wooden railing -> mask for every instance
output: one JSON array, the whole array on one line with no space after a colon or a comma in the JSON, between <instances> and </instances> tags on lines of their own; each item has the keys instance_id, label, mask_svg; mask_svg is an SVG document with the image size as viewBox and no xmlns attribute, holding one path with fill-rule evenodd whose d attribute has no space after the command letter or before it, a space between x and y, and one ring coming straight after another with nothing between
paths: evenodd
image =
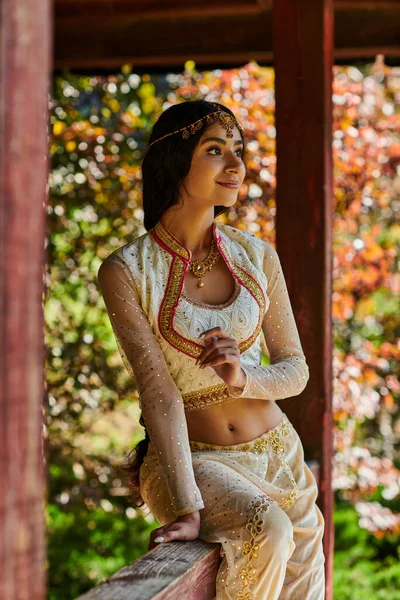
<instances>
[{"instance_id":1,"label":"wooden railing","mask_svg":"<svg viewBox=\"0 0 400 600\"><path fill-rule=\"evenodd\" d=\"M76 600L214 600L216 592L215 587L216 577L221 560L220 551L220 544L212 544L199 539L192 541L175 541L159 545L129 565L124 567ZM319 483L319 470L317 461L306 461Z\"/></svg>"},{"instance_id":2,"label":"wooden railing","mask_svg":"<svg viewBox=\"0 0 400 600\"><path fill-rule=\"evenodd\" d=\"M215 596L215 585L216 575L221 561L220 552L220 544L211 544L198 539L193 541L174 541L159 545L151 550L131 564L123 568L88 592L76 600L213 600Z\"/></svg>"}]
</instances>

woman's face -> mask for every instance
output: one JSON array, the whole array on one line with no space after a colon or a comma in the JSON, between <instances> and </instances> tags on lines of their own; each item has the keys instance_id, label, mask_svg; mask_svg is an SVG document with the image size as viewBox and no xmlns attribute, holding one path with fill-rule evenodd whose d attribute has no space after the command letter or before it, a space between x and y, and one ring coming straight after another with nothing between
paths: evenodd
<instances>
[{"instance_id":1,"label":"woman's face","mask_svg":"<svg viewBox=\"0 0 400 600\"><path fill-rule=\"evenodd\" d=\"M206 128L201 137L193 155L190 170L183 183L181 190L183 198L188 198L192 207L230 206L236 203L240 187L246 175L245 165L242 158L244 150L243 142L239 130L235 126L232 131L233 137L229 138L225 129L220 123L216 122ZM225 187L220 183L236 182L235 186Z\"/></svg>"}]
</instances>

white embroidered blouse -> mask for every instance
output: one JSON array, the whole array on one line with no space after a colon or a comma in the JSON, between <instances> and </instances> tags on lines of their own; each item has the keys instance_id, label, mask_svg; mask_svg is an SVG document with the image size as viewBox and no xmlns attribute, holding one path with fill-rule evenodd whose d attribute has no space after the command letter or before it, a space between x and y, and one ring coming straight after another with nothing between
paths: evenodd
<instances>
[{"instance_id":1,"label":"white embroidered blouse","mask_svg":"<svg viewBox=\"0 0 400 600\"><path fill-rule=\"evenodd\" d=\"M123 363L137 384L144 423L166 478L176 516L202 509L204 504L193 474L185 410L198 410L239 398L277 400L297 395L305 388L309 375L279 258L272 246L251 233L213 221L213 234L220 252L235 280L235 291L226 304L212 305L201 303L189 298L183 288L184 280L191 258L191 251L174 236L160 220L152 229L112 253L100 266L98 280ZM240 362L247 379L243 390L229 386L217 375L212 367L201 368L194 363L204 348L204 342L197 337L204 331L219 325L237 340L241 356ZM261 366L261 338L263 334L270 357L270 366Z\"/></svg>"}]
</instances>

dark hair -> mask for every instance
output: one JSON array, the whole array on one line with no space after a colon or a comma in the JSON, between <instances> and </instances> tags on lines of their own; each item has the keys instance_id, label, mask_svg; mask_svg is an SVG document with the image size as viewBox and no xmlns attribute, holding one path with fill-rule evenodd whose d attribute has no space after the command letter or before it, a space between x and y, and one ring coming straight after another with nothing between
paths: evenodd
<instances>
[{"instance_id":1,"label":"dark hair","mask_svg":"<svg viewBox=\"0 0 400 600\"><path fill-rule=\"evenodd\" d=\"M142 162L142 179L144 226L147 231L154 227L167 209L179 202L179 189L190 170L193 154L199 140L208 126L206 118L200 123L201 127L187 138L182 138L182 132L178 132L158 141L148 148ZM236 119L234 113L224 105L203 100L187 101L171 106L163 112L153 126L149 139L149 144L167 134L187 126L215 111L217 107ZM230 207L216 206L214 210L214 217L228 211ZM244 138L240 131L243 142Z\"/></svg>"},{"instance_id":2,"label":"dark hair","mask_svg":"<svg viewBox=\"0 0 400 600\"><path fill-rule=\"evenodd\" d=\"M137 507L141 507L145 503L141 495L139 478L140 468L147 453L149 443L150 439L144 422L142 414L138 422L144 427L145 437L130 451L121 467L122 470L128 472L128 486L134 503Z\"/></svg>"},{"instance_id":3,"label":"dark hair","mask_svg":"<svg viewBox=\"0 0 400 600\"><path fill-rule=\"evenodd\" d=\"M187 138L182 138L181 132L170 135L148 147L142 162L142 182L144 221L144 227L148 231L154 227L167 209L179 202L179 189L183 181L189 172L194 151L204 131L209 125L205 118L201 123L201 127ZM203 100L183 102L170 107L163 112L153 126L149 139L149 144L168 134L191 124L216 110L217 106L223 111L236 119L234 113L224 105ZM130 451L122 468L129 473L128 484L136 507L145 504L140 492L139 474L141 465L146 455L150 439L141 416L139 421L145 430L145 437ZM217 205L214 209L214 218L230 209ZM244 144L245 142L242 132L239 130Z\"/></svg>"}]
</instances>

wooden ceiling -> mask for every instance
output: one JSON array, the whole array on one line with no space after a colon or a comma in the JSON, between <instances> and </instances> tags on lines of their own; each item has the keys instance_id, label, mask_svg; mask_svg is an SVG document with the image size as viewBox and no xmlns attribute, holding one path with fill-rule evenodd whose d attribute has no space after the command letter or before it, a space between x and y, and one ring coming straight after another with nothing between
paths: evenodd
<instances>
[{"instance_id":1,"label":"wooden ceiling","mask_svg":"<svg viewBox=\"0 0 400 600\"><path fill-rule=\"evenodd\" d=\"M272 40L272 0L54 0L54 66L56 71L66 67L76 71L109 71L131 62L137 71L155 72L170 69L181 70L186 60L193 59L199 69L235 67L253 60L262 65L273 65ZM342 63L373 59L376 54L384 54L390 64L400 64L400 0L334 0L335 14L335 63Z\"/></svg>"}]
</instances>

